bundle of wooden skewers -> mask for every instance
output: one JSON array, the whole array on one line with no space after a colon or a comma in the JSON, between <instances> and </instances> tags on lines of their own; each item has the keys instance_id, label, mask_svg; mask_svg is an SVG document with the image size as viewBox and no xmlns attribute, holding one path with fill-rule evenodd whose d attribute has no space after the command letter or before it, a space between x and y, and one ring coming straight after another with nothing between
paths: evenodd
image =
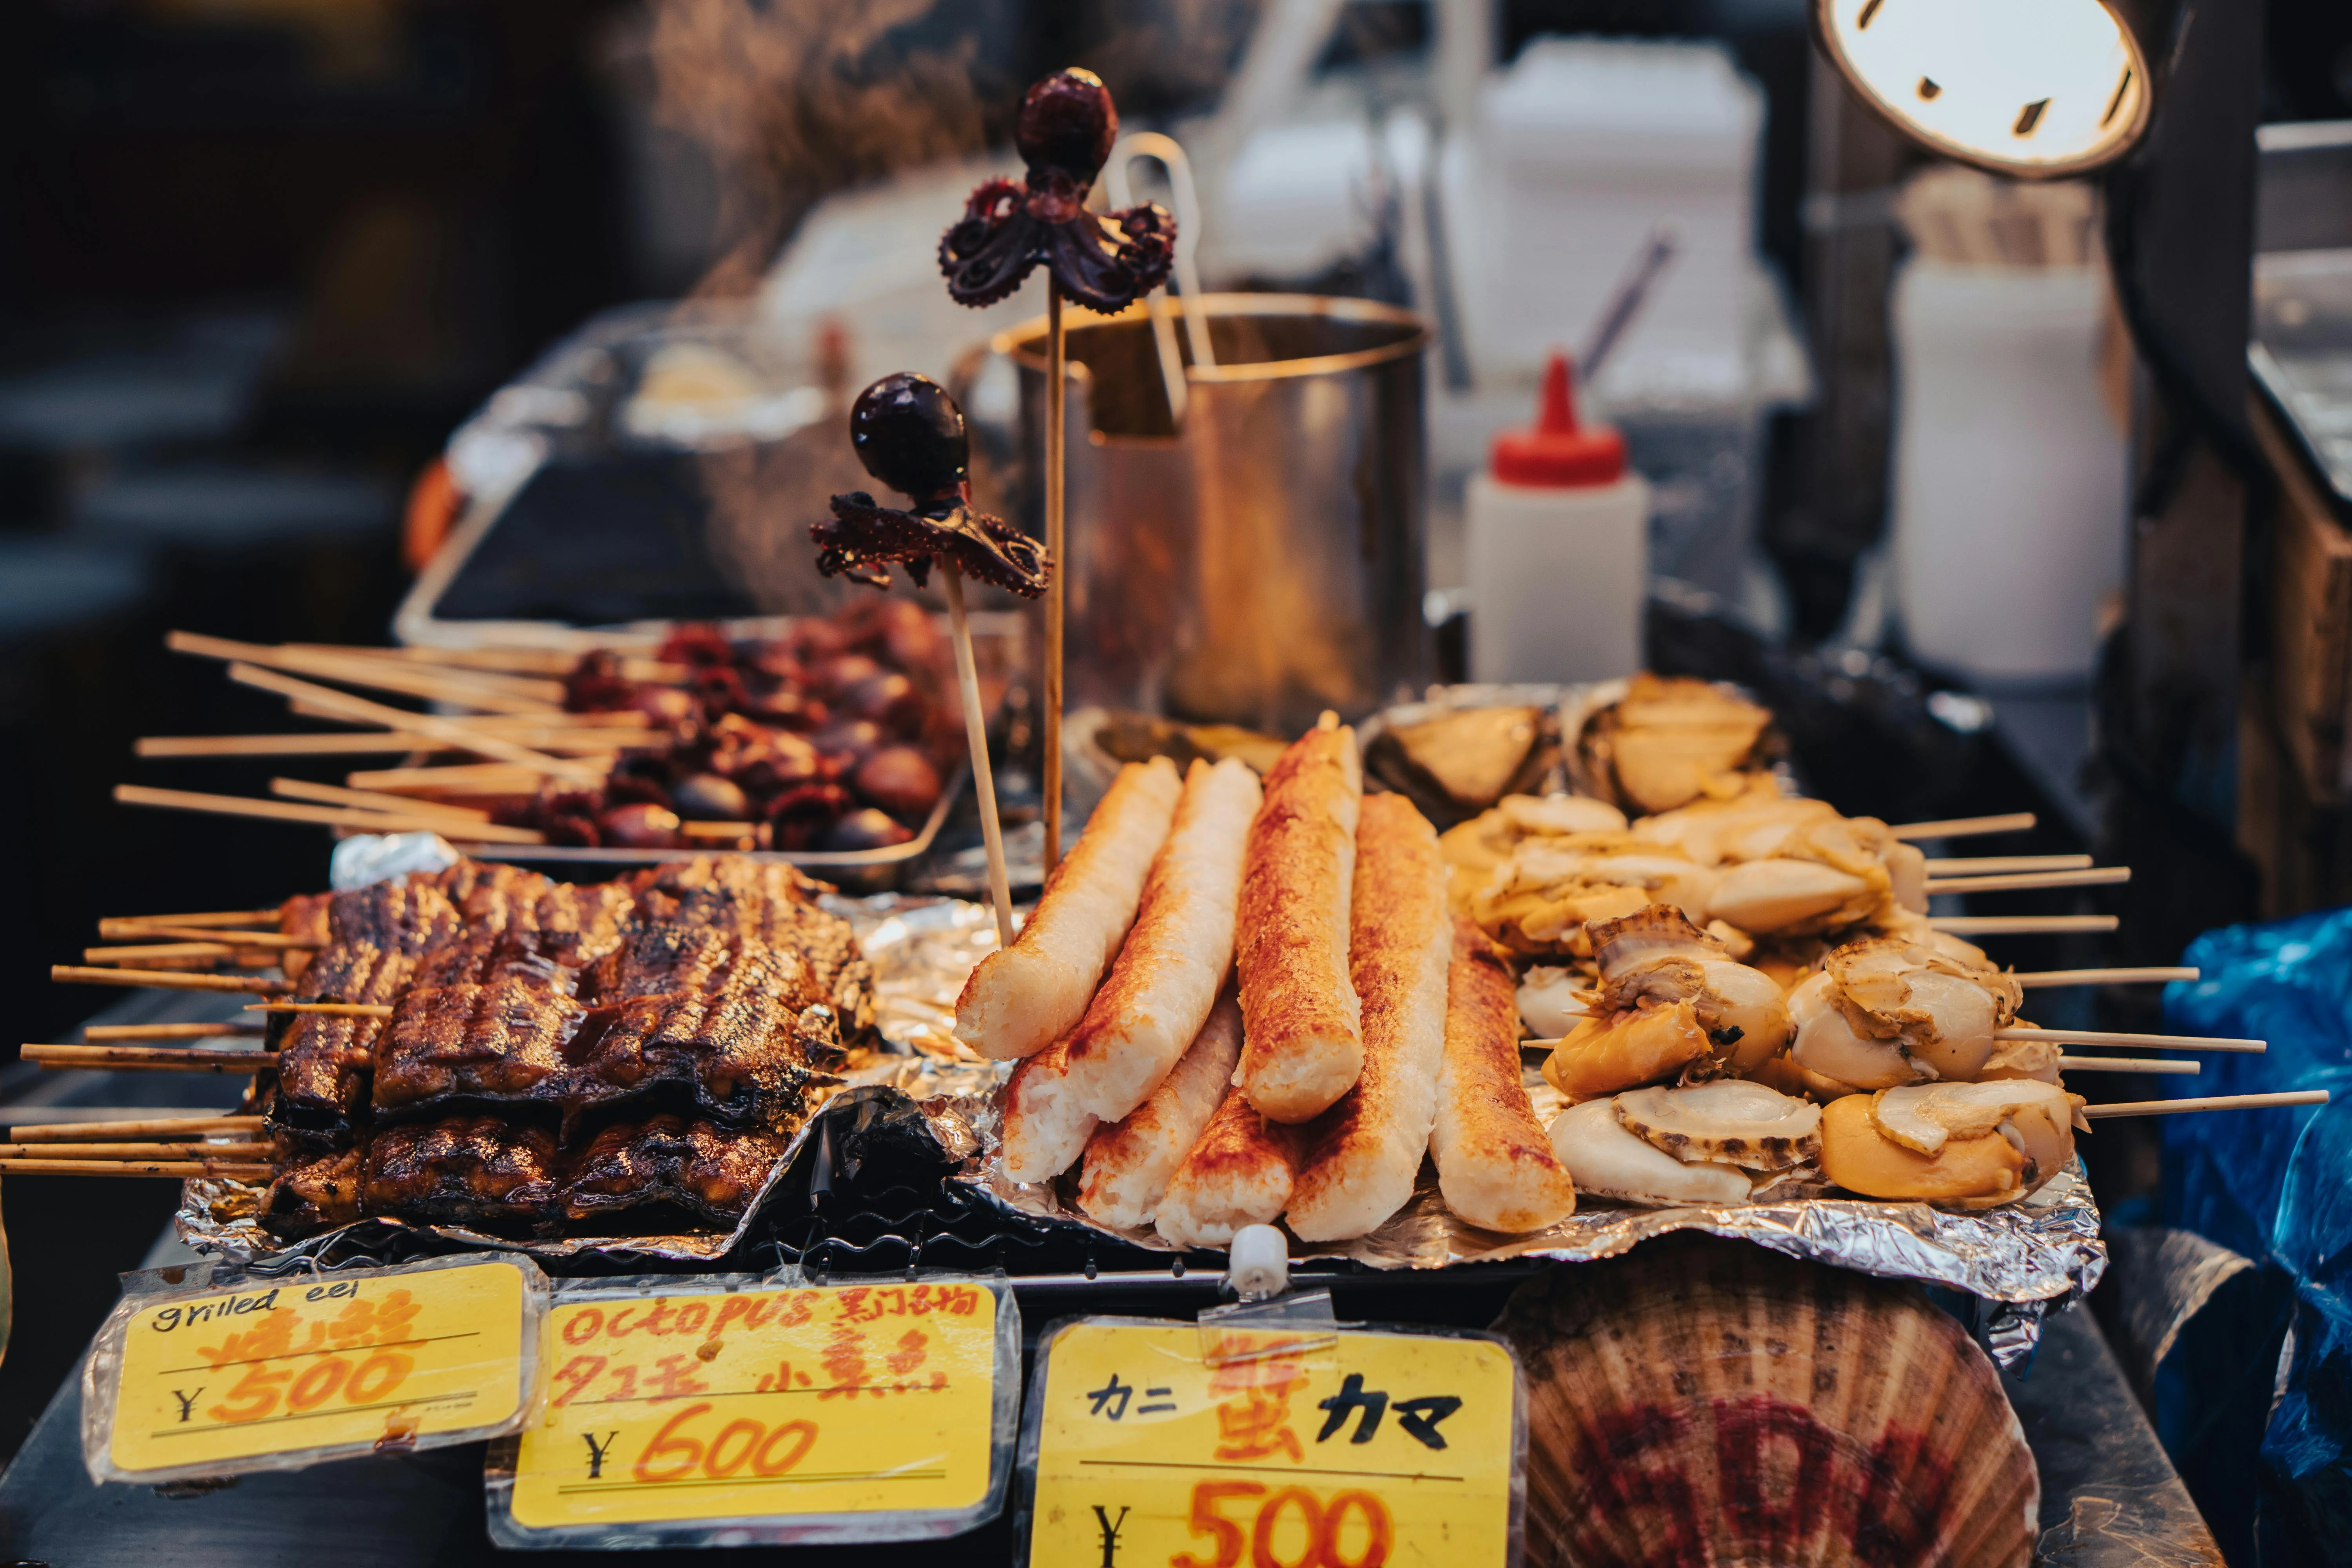
<instances>
[{"instance_id":1,"label":"bundle of wooden skewers","mask_svg":"<svg viewBox=\"0 0 2352 1568\"><path fill-rule=\"evenodd\" d=\"M943 637L917 603L869 600L837 616L799 620L773 637L733 639L709 626L679 626L649 656L615 649L434 649L257 645L176 631L166 639L173 651L226 662L232 681L286 699L292 714L344 728L312 733L142 737L136 753L152 759L380 756L397 765L355 770L340 784L278 777L268 799L123 784L114 796L126 805L320 825L341 833L434 831L467 845L646 850L707 848L845 852L885 848L913 839L944 795L943 780L965 746ZM432 705L432 711L380 700L380 693Z\"/></svg>"}]
</instances>

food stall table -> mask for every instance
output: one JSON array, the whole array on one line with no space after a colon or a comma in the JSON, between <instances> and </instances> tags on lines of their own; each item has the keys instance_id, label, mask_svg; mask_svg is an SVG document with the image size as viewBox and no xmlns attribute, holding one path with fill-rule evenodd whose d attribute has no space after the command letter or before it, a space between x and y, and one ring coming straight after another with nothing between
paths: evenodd
<instances>
[{"instance_id":1,"label":"food stall table","mask_svg":"<svg viewBox=\"0 0 2352 1568\"><path fill-rule=\"evenodd\" d=\"M485 1531L481 1447L471 1446L247 1477L214 1489L196 1483L164 1489L92 1483L79 1450L79 1365L58 1389L0 1482L0 1559L95 1568L144 1568L152 1562L261 1568L332 1561L341 1568L489 1563L496 1553ZM2042 1548L2037 1559L2080 1568L2147 1563L2219 1564L2222 1559L2091 1315L2077 1310L2051 1316L2027 1376L2001 1376L2041 1471ZM1508 1265L1336 1283L1339 1315L1469 1324L1487 1322L1532 1268ZM700 1552L694 1561L791 1562L814 1568L858 1556L859 1564L1006 1559L1011 1552L1009 1523L1002 1518L981 1531L940 1543ZM81 1073L37 1077L5 1102L55 1120L71 1115L76 1100L117 1106L160 1095L186 1100L193 1086L159 1076ZM1021 1291L1027 1343L1052 1320L1080 1310L1169 1312L1207 1304L1207 1300L1079 1302L1063 1290ZM168 994L130 997L101 1019L226 1016L234 1005L211 995ZM167 1231L148 1259L157 1266L187 1256ZM588 1555L551 1552L536 1557L550 1563Z\"/></svg>"}]
</instances>

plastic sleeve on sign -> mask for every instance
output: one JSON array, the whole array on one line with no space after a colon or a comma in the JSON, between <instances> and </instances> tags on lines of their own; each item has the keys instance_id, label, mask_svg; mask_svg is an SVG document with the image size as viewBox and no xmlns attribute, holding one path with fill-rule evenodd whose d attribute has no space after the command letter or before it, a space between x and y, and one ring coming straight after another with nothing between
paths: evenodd
<instances>
[{"instance_id":1,"label":"plastic sleeve on sign","mask_svg":"<svg viewBox=\"0 0 2352 1568\"><path fill-rule=\"evenodd\" d=\"M545 1395L528 1431L491 1446L485 1474L489 1537L500 1548L601 1550L904 1542L959 1535L997 1517L1009 1491L1019 1419L1021 1331L1018 1310L1003 1277L930 1273L830 1279L821 1287L790 1268L772 1275L654 1275L560 1281L542 1331Z\"/></svg>"},{"instance_id":2,"label":"plastic sleeve on sign","mask_svg":"<svg viewBox=\"0 0 2352 1568\"><path fill-rule=\"evenodd\" d=\"M398 1267L304 1267L264 1273L223 1261L123 1275L124 1294L101 1325L81 1374L83 1459L93 1480L152 1484L289 1469L361 1456L402 1454L500 1437L530 1419L549 1280L529 1257L499 1252L456 1255Z\"/></svg>"}]
</instances>

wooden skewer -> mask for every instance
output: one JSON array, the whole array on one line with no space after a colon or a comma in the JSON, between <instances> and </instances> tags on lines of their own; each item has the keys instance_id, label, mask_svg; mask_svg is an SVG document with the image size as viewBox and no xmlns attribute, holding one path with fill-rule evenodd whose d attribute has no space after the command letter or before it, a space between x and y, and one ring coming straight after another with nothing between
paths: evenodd
<instances>
[{"instance_id":1,"label":"wooden skewer","mask_svg":"<svg viewBox=\"0 0 2352 1568\"><path fill-rule=\"evenodd\" d=\"M2133 967L2091 968L2017 973L2011 976L2025 988L2183 981L2196 982L2200 976L2197 967Z\"/></svg>"},{"instance_id":2,"label":"wooden skewer","mask_svg":"<svg viewBox=\"0 0 2352 1568\"><path fill-rule=\"evenodd\" d=\"M52 982L142 986L156 988L240 993L265 995L285 995L291 988L286 981L256 976L226 975L88 966L52 965Z\"/></svg>"},{"instance_id":3,"label":"wooden skewer","mask_svg":"<svg viewBox=\"0 0 2352 1568\"><path fill-rule=\"evenodd\" d=\"M591 784L602 782L603 773L534 751L479 729L454 723L437 716L395 709L304 681L293 679L248 664L231 663L228 674L236 682L290 698L299 698L328 710L339 710L361 722L434 736L481 755L537 769L552 776Z\"/></svg>"},{"instance_id":4,"label":"wooden skewer","mask_svg":"<svg viewBox=\"0 0 2352 1568\"><path fill-rule=\"evenodd\" d=\"M2118 918L2112 915L2081 915L2077 916L1952 916L1930 917L1930 928L1956 934L2012 934L2113 931L2119 927Z\"/></svg>"},{"instance_id":5,"label":"wooden skewer","mask_svg":"<svg viewBox=\"0 0 2352 1568\"><path fill-rule=\"evenodd\" d=\"M2088 1030L2020 1027L1995 1029L1993 1038L1997 1041L2049 1041L2053 1043L2148 1047L2174 1049L2258 1054L2265 1052L2268 1045L2263 1040Z\"/></svg>"},{"instance_id":6,"label":"wooden skewer","mask_svg":"<svg viewBox=\"0 0 2352 1568\"><path fill-rule=\"evenodd\" d=\"M244 1010L252 1012L389 1019L394 1010L391 1005L322 1002L277 1002L249 1005Z\"/></svg>"},{"instance_id":7,"label":"wooden skewer","mask_svg":"<svg viewBox=\"0 0 2352 1568\"><path fill-rule=\"evenodd\" d=\"M1001 949L1010 949L1014 940L1010 904L1009 877L988 748L984 710L979 688L960 568L944 554L940 559L950 612L950 624L965 731L982 826L988 874ZM1048 867L1057 850L1059 768L1057 760L1047 768L1049 810L1054 826L1048 829ZM1049 636L1058 637L1060 629L1057 616ZM1058 721L1055 734L1048 744L1058 744ZM1058 345L1058 308L1055 304L1056 340ZM1051 699L1058 702L1057 689Z\"/></svg>"},{"instance_id":8,"label":"wooden skewer","mask_svg":"<svg viewBox=\"0 0 2352 1568\"><path fill-rule=\"evenodd\" d=\"M264 910L204 912L131 917L107 917L99 921L100 936L108 939L132 939L161 927L218 929L223 928L259 927L274 928L280 918L280 908Z\"/></svg>"},{"instance_id":9,"label":"wooden skewer","mask_svg":"<svg viewBox=\"0 0 2352 1568\"><path fill-rule=\"evenodd\" d=\"M89 1025L82 1030L88 1043L213 1038L217 1037L258 1037L266 1034L266 1026L257 1022L238 1020L235 1021L109 1026Z\"/></svg>"},{"instance_id":10,"label":"wooden skewer","mask_svg":"<svg viewBox=\"0 0 2352 1568\"><path fill-rule=\"evenodd\" d=\"M323 755L460 752L472 750L436 737L404 731L365 731L339 732L212 736L155 736L140 738L134 744L134 755L143 758ZM579 757L583 766L609 765L611 755L629 744L625 731L582 729L518 731L506 737L541 750ZM533 780L542 776L538 769L530 769Z\"/></svg>"},{"instance_id":11,"label":"wooden skewer","mask_svg":"<svg viewBox=\"0 0 2352 1568\"><path fill-rule=\"evenodd\" d=\"M194 969L210 967L215 963L234 958L242 951L254 951L215 941L192 940L157 943L87 947L83 952L84 964L150 966Z\"/></svg>"},{"instance_id":12,"label":"wooden skewer","mask_svg":"<svg viewBox=\"0 0 2352 1568\"><path fill-rule=\"evenodd\" d=\"M20 1048L21 1058L51 1069L140 1070L250 1073L277 1064L277 1053L257 1050L103 1046L25 1044Z\"/></svg>"},{"instance_id":13,"label":"wooden skewer","mask_svg":"<svg viewBox=\"0 0 2352 1568\"><path fill-rule=\"evenodd\" d=\"M560 707L564 698L564 677L576 666L577 657L557 654L557 668L528 669L512 665L467 662L446 656L457 650L433 650L444 657L418 657L418 650L396 647L289 643L278 645L282 651L293 655L347 658L364 663L399 667Z\"/></svg>"},{"instance_id":14,"label":"wooden skewer","mask_svg":"<svg viewBox=\"0 0 2352 1568\"><path fill-rule=\"evenodd\" d=\"M329 652L248 644L174 630L167 636L166 646L173 651L310 675L503 714L540 714L560 712L563 693L560 681L528 682L532 694L523 696L496 681L456 672L420 669L404 661L373 658L356 651Z\"/></svg>"},{"instance_id":15,"label":"wooden skewer","mask_svg":"<svg viewBox=\"0 0 2352 1568\"><path fill-rule=\"evenodd\" d=\"M1060 860L1062 850L1063 775L1062 737L1065 666L1065 626L1068 562L1066 537L1066 346L1061 287L1049 268L1047 279L1047 348L1044 493L1045 547L1052 568L1045 593L1042 694L1042 783L1044 823L1044 869L1050 875ZM1000 930L1008 923L1000 916Z\"/></svg>"},{"instance_id":16,"label":"wooden skewer","mask_svg":"<svg viewBox=\"0 0 2352 1568\"><path fill-rule=\"evenodd\" d=\"M2084 1057L2062 1055L2057 1060L2061 1071L2105 1072L2133 1072L2155 1075L2195 1075L2201 1072L2201 1064L2195 1061L2181 1061L2160 1058Z\"/></svg>"},{"instance_id":17,"label":"wooden skewer","mask_svg":"<svg viewBox=\"0 0 2352 1568\"><path fill-rule=\"evenodd\" d=\"M468 826L490 823L491 814L484 810L390 794L278 777L270 780L271 793L286 798L406 815L446 816L455 825Z\"/></svg>"},{"instance_id":18,"label":"wooden skewer","mask_svg":"<svg viewBox=\"0 0 2352 1568\"><path fill-rule=\"evenodd\" d=\"M1947 878L1928 878L1924 888L1928 894L1985 892L2115 885L2129 882L2132 871L2126 866L2080 869Z\"/></svg>"},{"instance_id":19,"label":"wooden skewer","mask_svg":"<svg viewBox=\"0 0 2352 1568\"><path fill-rule=\"evenodd\" d=\"M335 807L118 784L113 797L122 804L273 820L319 824L381 833L420 831L444 833L458 826L448 817L428 811L402 815L348 807ZM543 845L544 836L535 830L481 823L462 825L468 837L484 842Z\"/></svg>"},{"instance_id":20,"label":"wooden skewer","mask_svg":"<svg viewBox=\"0 0 2352 1568\"><path fill-rule=\"evenodd\" d=\"M210 941L212 945L229 946L237 951L276 952L294 950L313 951L320 944L272 931L247 932L222 931ZM149 929L148 934L175 938L184 943L201 943L208 940L201 934L205 928L177 928L159 926Z\"/></svg>"},{"instance_id":21,"label":"wooden skewer","mask_svg":"<svg viewBox=\"0 0 2352 1568\"><path fill-rule=\"evenodd\" d=\"M541 785L541 774L506 763L444 764L354 771L346 775L345 785L355 790L380 791L412 797L484 797L533 795Z\"/></svg>"},{"instance_id":22,"label":"wooden skewer","mask_svg":"<svg viewBox=\"0 0 2352 1568\"><path fill-rule=\"evenodd\" d=\"M47 1158L79 1160L201 1159L203 1163L247 1163L272 1159L277 1152L274 1144L263 1142L122 1142L59 1143L0 1143L0 1158Z\"/></svg>"},{"instance_id":23,"label":"wooden skewer","mask_svg":"<svg viewBox=\"0 0 2352 1568\"><path fill-rule=\"evenodd\" d=\"M208 1135L260 1131L266 1124L266 1118L258 1115L228 1115L225 1116L24 1124L8 1127L8 1137L20 1143L50 1142L74 1142L88 1139L198 1137Z\"/></svg>"},{"instance_id":24,"label":"wooden skewer","mask_svg":"<svg viewBox=\"0 0 2352 1568\"><path fill-rule=\"evenodd\" d=\"M1888 829L1894 837L1906 840L1968 837L2030 830L2038 822L2034 814L2029 812L1924 822L1895 826Z\"/></svg>"},{"instance_id":25,"label":"wooden skewer","mask_svg":"<svg viewBox=\"0 0 2352 1568\"><path fill-rule=\"evenodd\" d=\"M649 714L632 709L530 715L467 714L434 715L470 732L486 732L510 737L547 731L598 735L606 744L629 745L645 743L656 738L656 729ZM289 710L298 713L305 711L299 700L289 703ZM310 716L328 718L338 716L321 710ZM657 733L665 739L669 731L665 726ZM338 721L352 722L345 717Z\"/></svg>"},{"instance_id":26,"label":"wooden skewer","mask_svg":"<svg viewBox=\"0 0 2352 1568\"><path fill-rule=\"evenodd\" d=\"M2087 854L2064 855L1927 858L1925 865L1928 876L1969 875L2090 868L2094 858Z\"/></svg>"},{"instance_id":27,"label":"wooden skewer","mask_svg":"<svg viewBox=\"0 0 2352 1568\"><path fill-rule=\"evenodd\" d=\"M533 714L434 713L427 716L470 734L493 734L511 740L535 733L551 731L592 736L609 747L649 743L656 737L648 717L634 709L576 713L560 711ZM346 725L373 724L378 721L355 719L345 703L320 703L303 698L289 699L289 713ZM414 717L414 710L386 709L387 712L404 717ZM330 691L330 696L360 702L349 693ZM396 723L390 728L410 729L415 727Z\"/></svg>"},{"instance_id":28,"label":"wooden skewer","mask_svg":"<svg viewBox=\"0 0 2352 1568\"><path fill-rule=\"evenodd\" d=\"M2089 1118L2168 1114L2185 1112L2326 1104L2331 1097L2326 1089L2315 1089L2086 1105L2081 1113Z\"/></svg>"},{"instance_id":29,"label":"wooden skewer","mask_svg":"<svg viewBox=\"0 0 2352 1568\"><path fill-rule=\"evenodd\" d=\"M534 746L531 736L575 736L613 751L626 745L652 745L669 731L656 731L636 710L618 710L614 712L542 712L539 715L517 715L513 712L435 712L441 724L454 724L470 736L496 736ZM286 710L300 720L323 720L329 724L363 724L343 708L331 708L301 699L289 699ZM406 708L391 708L387 712L410 712ZM335 696L352 696L347 690Z\"/></svg>"},{"instance_id":30,"label":"wooden skewer","mask_svg":"<svg viewBox=\"0 0 2352 1568\"><path fill-rule=\"evenodd\" d=\"M208 1163L173 1161L113 1162L37 1159L0 1159L0 1173L96 1176L188 1178L208 1176L256 1181L275 1179L276 1165L258 1163Z\"/></svg>"},{"instance_id":31,"label":"wooden skewer","mask_svg":"<svg viewBox=\"0 0 2352 1568\"><path fill-rule=\"evenodd\" d=\"M582 653L566 649L515 647L465 649L414 646L368 650L381 655L441 667L559 678L568 675L577 666ZM659 660L648 656L623 653L620 672L623 679L635 682L679 685L693 675L690 666ZM318 646L293 644L288 647Z\"/></svg>"}]
</instances>

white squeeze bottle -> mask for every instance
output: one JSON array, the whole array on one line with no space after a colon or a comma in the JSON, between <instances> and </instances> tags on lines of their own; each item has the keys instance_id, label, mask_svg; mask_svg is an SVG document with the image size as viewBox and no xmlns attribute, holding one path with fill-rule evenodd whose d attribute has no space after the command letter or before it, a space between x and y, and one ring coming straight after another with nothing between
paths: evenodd
<instances>
[{"instance_id":1,"label":"white squeeze bottle","mask_svg":"<svg viewBox=\"0 0 2352 1568\"><path fill-rule=\"evenodd\" d=\"M1568 360L1555 353L1546 368L1538 426L1498 435L1492 447L1490 471L1472 476L1466 496L1466 554L1470 592L1470 677L1478 681L1584 681L1624 677L1641 668L1643 616L1647 592L1648 486L1626 467L1623 437L1612 427L1578 426Z\"/></svg>"}]
</instances>

